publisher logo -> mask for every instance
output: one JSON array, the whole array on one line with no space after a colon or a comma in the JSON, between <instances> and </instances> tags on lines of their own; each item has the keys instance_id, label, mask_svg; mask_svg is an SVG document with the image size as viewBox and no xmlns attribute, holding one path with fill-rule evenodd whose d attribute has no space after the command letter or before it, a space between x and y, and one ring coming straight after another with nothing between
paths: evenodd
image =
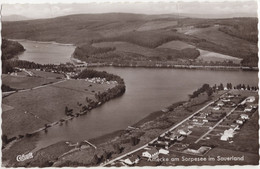
<instances>
[{"instance_id":1,"label":"publisher logo","mask_svg":"<svg viewBox=\"0 0 260 169\"><path fill-rule=\"evenodd\" d=\"M33 154L31 153L26 154L18 155L16 158L17 161L20 162L33 158Z\"/></svg>"}]
</instances>

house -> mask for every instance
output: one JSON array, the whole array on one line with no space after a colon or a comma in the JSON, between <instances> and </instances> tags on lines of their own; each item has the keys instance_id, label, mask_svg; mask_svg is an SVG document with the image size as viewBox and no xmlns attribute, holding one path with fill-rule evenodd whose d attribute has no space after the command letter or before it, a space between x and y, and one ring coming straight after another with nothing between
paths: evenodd
<instances>
[{"instance_id":1,"label":"house","mask_svg":"<svg viewBox=\"0 0 260 169\"><path fill-rule=\"evenodd\" d=\"M255 101L255 97L253 96L249 96L246 100L246 102L254 102Z\"/></svg>"},{"instance_id":2,"label":"house","mask_svg":"<svg viewBox=\"0 0 260 169\"><path fill-rule=\"evenodd\" d=\"M217 103L217 106L221 107L224 106L224 103L221 101Z\"/></svg>"},{"instance_id":3,"label":"house","mask_svg":"<svg viewBox=\"0 0 260 169\"><path fill-rule=\"evenodd\" d=\"M249 119L249 116L246 114L242 114L240 115L241 119L245 119L245 120Z\"/></svg>"},{"instance_id":4,"label":"house","mask_svg":"<svg viewBox=\"0 0 260 169\"><path fill-rule=\"evenodd\" d=\"M140 161L140 157L136 155L133 155L133 156L124 160L124 163L128 165L133 166L133 165L138 163Z\"/></svg>"},{"instance_id":5,"label":"house","mask_svg":"<svg viewBox=\"0 0 260 169\"><path fill-rule=\"evenodd\" d=\"M237 119L236 122L237 124L241 125L245 122L241 119Z\"/></svg>"},{"instance_id":6,"label":"house","mask_svg":"<svg viewBox=\"0 0 260 169\"><path fill-rule=\"evenodd\" d=\"M224 131L223 135L221 136L220 140L225 141L227 141L234 136L234 131L231 127L230 129Z\"/></svg>"},{"instance_id":7,"label":"house","mask_svg":"<svg viewBox=\"0 0 260 169\"><path fill-rule=\"evenodd\" d=\"M208 122L208 119L203 119L203 122Z\"/></svg>"},{"instance_id":8,"label":"house","mask_svg":"<svg viewBox=\"0 0 260 169\"><path fill-rule=\"evenodd\" d=\"M234 98L235 96L229 93L228 93L227 97L230 98Z\"/></svg>"},{"instance_id":9,"label":"house","mask_svg":"<svg viewBox=\"0 0 260 169\"><path fill-rule=\"evenodd\" d=\"M182 129L178 130L179 134L186 136L192 133L192 131L186 128L187 129Z\"/></svg>"},{"instance_id":10,"label":"house","mask_svg":"<svg viewBox=\"0 0 260 169\"><path fill-rule=\"evenodd\" d=\"M253 108L251 106L247 106L244 110L244 112L251 112Z\"/></svg>"},{"instance_id":11,"label":"house","mask_svg":"<svg viewBox=\"0 0 260 169\"><path fill-rule=\"evenodd\" d=\"M224 103L229 102L232 100L224 98L223 97L222 102L226 102Z\"/></svg>"},{"instance_id":12,"label":"house","mask_svg":"<svg viewBox=\"0 0 260 169\"><path fill-rule=\"evenodd\" d=\"M142 153L143 158L144 157L151 158L155 159L153 158L158 158L159 153L157 149L153 147L151 149Z\"/></svg>"},{"instance_id":13,"label":"house","mask_svg":"<svg viewBox=\"0 0 260 169\"><path fill-rule=\"evenodd\" d=\"M159 150L159 154L164 154L165 155L169 154L169 150L167 150L162 148Z\"/></svg>"},{"instance_id":14,"label":"house","mask_svg":"<svg viewBox=\"0 0 260 169\"><path fill-rule=\"evenodd\" d=\"M220 107L218 106L214 107L213 106L213 110L220 110Z\"/></svg>"}]
</instances>

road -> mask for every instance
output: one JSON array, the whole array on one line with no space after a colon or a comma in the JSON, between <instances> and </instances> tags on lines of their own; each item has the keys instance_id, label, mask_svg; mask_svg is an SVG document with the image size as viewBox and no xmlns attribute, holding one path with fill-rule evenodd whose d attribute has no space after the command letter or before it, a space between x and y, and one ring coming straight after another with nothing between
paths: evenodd
<instances>
[{"instance_id":1,"label":"road","mask_svg":"<svg viewBox=\"0 0 260 169\"><path fill-rule=\"evenodd\" d=\"M142 146L134 150L129 152L114 159L109 161L104 164L99 165L103 167L107 165L108 165L125 157L134 153L147 147L149 143L152 143L157 140L157 136L156 138ZM215 102L217 99L209 103L189 116L188 117L184 119L176 125L173 126L173 127L162 133L160 135L166 134L166 133L175 129L181 125L192 117L196 114L203 110ZM225 93L220 96L220 97L226 93L225 91Z\"/></svg>"}]
</instances>

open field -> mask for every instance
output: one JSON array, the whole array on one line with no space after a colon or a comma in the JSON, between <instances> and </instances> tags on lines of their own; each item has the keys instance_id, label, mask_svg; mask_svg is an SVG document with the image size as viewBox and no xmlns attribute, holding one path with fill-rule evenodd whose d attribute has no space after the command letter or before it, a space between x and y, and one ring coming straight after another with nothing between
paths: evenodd
<instances>
[{"instance_id":1,"label":"open field","mask_svg":"<svg viewBox=\"0 0 260 169\"><path fill-rule=\"evenodd\" d=\"M145 31L152 30L161 29L169 27L176 26L178 23L178 21L167 21L169 22L158 20L154 20L156 21L149 21L142 25L136 30L139 31Z\"/></svg>"},{"instance_id":2,"label":"open field","mask_svg":"<svg viewBox=\"0 0 260 169\"><path fill-rule=\"evenodd\" d=\"M234 57L222 54L209 51L199 49L200 53L200 55L197 59L197 60L201 60L209 62L219 62L228 61L232 61L233 63L240 64L240 62L243 60L235 57Z\"/></svg>"},{"instance_id":3,"label":"open field","mask_svg":"<svg viewBox=\"0 0 260 169\"><path fill-rule=\"evenodd\" d=\"M214 26L213 27L203 28L193 28L187 32L184 34L186 34L199 38L204 39L208 41L224 47L231 47L229 48L233 51L234 50L240 51L242 53L247 53L248 51L255 52L257 51L257 46L254 45L254 44L242 39L237 38L224 33L218 30L218 27Z\"/></svg>"},{"instance_id":4,"label":"open field","mask_svg":"<svg viewBox=\"0 0 260 169\"><path fill-rule=\"evenodd\" d=\"M19 134L24 134L38 129L45 126L43 124L48 124L59 120L66 116L65 113L65 108L67 105L69 109L73 109L73 112L78 113L81 109L81 107L77 105L77 102L82 103L82 105L89 105L86 101L86 97L90 98L95 100L94 93L100 91L104 91L113 85L95 84L81 80L70 80L57 84L37 89L24 92L16 93L7 97L3 98L3 103L14 108L14 109L2 113L3 124L2 127L3 133L10 137L12 136L16 136Z\"/></svg>"},{"instance_id":5,"label":"open field","mask_svg":"<svg viewBox=\"0 0 260 169\"><path fill-rule=\"evenodd\" d=\"M173 40L175 41L171 41L167 43L165 43L157 47L158 48L167 48L171 49L180 50L188 48L194 48L196 47L185 42L177 40Z\"/></svg>"},{"instance_id":6,"label":"open field","mask_svg":"<svg viewBox=\"0 0 260 169\"><path fill-rule=\"evenodd\" d=\"M32 72L34 76L41 77L45 78L54 79L64 78L64 75L56 73L49 72L41 71L30 69L27 70L31 72Z\"/></svg>"},{"instance_id":7,"label":"open field","mask_svg":"<svg viewBox=\"0 0 260 169\"><path fill-rule=\"evenodd\" d=\"M47 84L59 81L59 79L48 79L40 77L32 77L26 76L22 77L20 76L2 75L2 83L11 87L11 88L18 89L28 89L39 86L46 84Z\"/></svg>"}]
</instances>

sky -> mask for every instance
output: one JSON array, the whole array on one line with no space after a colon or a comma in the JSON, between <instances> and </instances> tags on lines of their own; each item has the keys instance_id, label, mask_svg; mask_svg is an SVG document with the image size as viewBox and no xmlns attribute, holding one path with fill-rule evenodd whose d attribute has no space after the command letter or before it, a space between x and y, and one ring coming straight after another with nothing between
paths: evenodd
<instances>
[{"instance_id":1,"label":"sky","mask_svg":"<svg viewBox=\"0 0 260 169\"><path fill-rule=\"evenodd\" d=\"M130 13L153 14L163 14L180 13L191 14L210 15L214 15L218 16L230 14L238 13L242 16L257 16L257 0L245 1L246 0L240 1L228 0L224 2L214 1L206 2L208 1L192 1L190 2L186 0L176 2L176 1L171 2L167 1L153 2L141 1L133 3L126 2L122 3L123 0L120 2L115 2L111 3L107 2L92 3L88 1L90 3L83 3L80 1L78 1L82 3L70 3L73 1L64 1L67 3L54 3L51 1L46 0L53 3L33 4L25 2L30 2L30 0L23 0L24 4L20 4L16 2L23 2L13 0L17 4L5 4L13 1L2 2L2 9L1 13L3 16L14 15L21 15L30 18L48 18L66 15L82 13L102 13L119 12Z\"/></svg>"}]
</instances>

